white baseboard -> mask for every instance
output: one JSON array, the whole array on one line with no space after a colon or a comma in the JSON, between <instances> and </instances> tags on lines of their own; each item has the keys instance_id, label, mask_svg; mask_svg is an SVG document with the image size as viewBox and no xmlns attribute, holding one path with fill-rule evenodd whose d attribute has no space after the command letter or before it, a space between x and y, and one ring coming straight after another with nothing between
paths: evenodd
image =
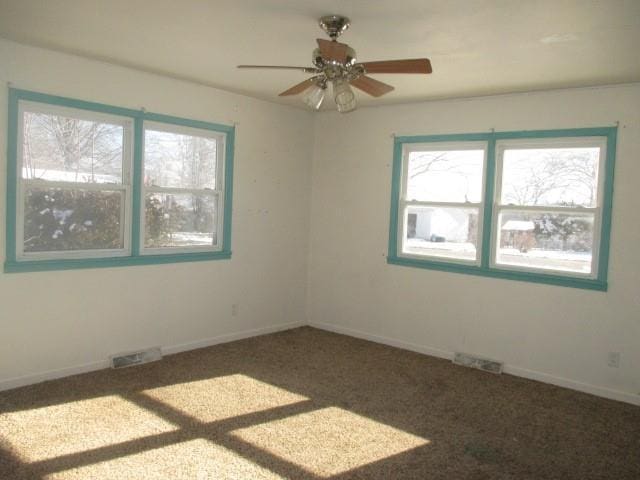
<instances>
[{"instance_id":1,"label":"white baseboard","mask_svg":"<svg viewBox=\"0 0 640 480\"><path fill-rule=\"evenodd\" d=\"M62 368L24 376L12 378L0 381L0 391L6 390L34 384L78 374L109 368L110 364L107 358L106 360L93 362L81 365Z\"/></svg>"},{"instance_id":2,"label":"white baseboard","mask_svg":"<svg viewBox=\"0 0 640 480\"><path fill-rule=\"evenodd\" d=\"M162 347L163 354L169 355L182 352L211 346L257 336L268 334L300 327L306 324L302 322L293 322L291 323L281 324L233 333L225 334L211 338L164 347Z\"/></svg>"},{"instance_id":3,"label":"white baseboard","mask_svg":"<svg viewBox=\"0 0 640 480\"><path fill-rule=\"evenodd\" d=\"M640 395L636 395L621 391L598 386L560 377L515 366L505 365L503 371L508 374L542 382L594 395L635 405L640 406Z\"/></svg>"},{"instance_id":4,"label":"white baseboard","mask_svg":"<svg viewBox=\"0 0 640 480\"><path fill-rule=\"evenodd\" d=\"M633 394L568 379L511 365L504 365L504 373L566 388L597 396L640 406L640 395ZM357 330L331 324L313 322L308 325L316 328L346 335L428 355L449 360L453 358L454 352L416 344L382 336L374 335Z\"/></svg>"},{"instance_id":5,"label":"white baseboard","mask_svg":"<svg viewBox=\"0 0 640 480\"><path fill-rule=\"evenodd\" d=\"M181 352L215 345L267 334L299 327L305 324L301 322L281 324L222 335L196 341L162 347L163 354L169 355ZM11 389L83 373L109 368L111 363L106 358L105 360L93 362L81 365L67 367L19 377L12 378L5 380L0 380L0 391Z\"/></svg>"},{"instance_id":6,"label":"white baseboard","mask_svg":"<svg viewBox=\"0 0 640 480\"><path fill-rule=\"evenodd\" d=\"M312 327L362 339L395 347L440 358L451 360L453 359L453 353L443 350L385 337L370 334L360 331L332 324L318 323L308 323Z\"/></svg>"},{"instance_id":7,"label":"white baseboard","mask_svg":"<svg viewBox=\"0 0 640 480\"><path fill-rule=\"evenodd\" d=\"M640 406L640 396L629 393L588 384L560 377L515 366L505 365L504 372L508 374L559 386L602 397ZM304 326L303 322L292 322L227 334L200 340L162 347L163 354L169 355L177 353L286 330ZM361 331L331 324L313 322L308 325L313 327L375 342L440 358L451 360L453 356L453 352L403 341L387 337L369 334ZM102 369L109 368L109 360L105 360L18 377L0 381L0 391L7 390L33 384Z\"/></svg>"}]
</instances>

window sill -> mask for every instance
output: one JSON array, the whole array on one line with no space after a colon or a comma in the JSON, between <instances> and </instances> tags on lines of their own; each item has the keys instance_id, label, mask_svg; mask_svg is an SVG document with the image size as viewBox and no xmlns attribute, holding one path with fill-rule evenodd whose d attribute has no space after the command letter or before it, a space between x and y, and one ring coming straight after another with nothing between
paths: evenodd
<instances>
[{"instance_id":1,"label":"window sill","mask_svg":"<svg viewBox=\"0 0 640 480\"><path fill-rule=\"evenodd\" d=\"M41 260L21 261L6 261L4 265L4 273L10 273L63 270L93 268L102 268L141 265L163 264L187 262L221 260L231 258L231 252L223 251L216 252L203 252L148 255L121 257L97 258L73 259Z\"/></svg>"},{"instance_id":2,"label":"window sill","mask_svg":"<svg viewBox=\"0 0 640 480\"><path fill-rule=\"evenodd\" d=\"M389 264L442 271L456 273L461 273L487 277L521 281L584 289L600 291L607 291L608 286L606 281L596 279L580 278L549 274L503 270L492 268L435 261L431 260L421 260L406 258L395 256L387 256L387 263Z\"/></svg>"}]
</instances>

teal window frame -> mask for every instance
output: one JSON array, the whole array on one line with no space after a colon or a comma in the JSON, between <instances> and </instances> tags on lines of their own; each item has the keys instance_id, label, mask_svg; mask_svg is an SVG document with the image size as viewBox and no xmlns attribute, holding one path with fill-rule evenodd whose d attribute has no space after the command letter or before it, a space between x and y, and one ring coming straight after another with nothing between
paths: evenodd
<instances>
[{"instance_id":1,"label":"teal window frame","mask_svg":"<svg viewBox=\"0 0 640 480\"><path fill-rule=\"evenodd\" d=\"M235 127L226 125L119 107L109 105L14 88L9 88L8 97L7 167L6 194L6 255L4 266L4 273L43 271L159 264L230 259L232 255L231 248L231 234L233 183L233 172L235 137ZM131 224L131 253L127 256L111 256L86 258L17 260L16 243L17 224L18 140L19 104L22 101L38 103L118 116L131 119L133 124L132 211L130 220ZM225 135L224 176L222 235L221 249L214 251L149 254L141 254L141 205L144 128L145 121L213 131Z\"/></svg>"},{"instance_id":2,"label":"teal window frame","mask_svg":"<svg viewBox=\"0 0 640 480\"><path fill-rule=\"evenodd\" d=\"M391 199L387 264L513 280L601 291L608 291L608 271L615 158L616 154L617 127L586 128L551 130L513 131L416 136L398 136L394 137L391 183ZM491 266L491 253L495 235L493 231L494 195L497 179L496 174L497 156L496 143L501 140L525 140L575 138L579 137L603 137L606 141L606 149L601 220L599 235L599 249L597 274L596 278L584 278L556 273L542 273L538 271L508 270ZM479 266L444 260L407 258L398 255L399 237L399 210L402 178L403 146L409 144L436 142L487 142L487 151L482 229L482 239Z\"/></svg>"}]
</instances>

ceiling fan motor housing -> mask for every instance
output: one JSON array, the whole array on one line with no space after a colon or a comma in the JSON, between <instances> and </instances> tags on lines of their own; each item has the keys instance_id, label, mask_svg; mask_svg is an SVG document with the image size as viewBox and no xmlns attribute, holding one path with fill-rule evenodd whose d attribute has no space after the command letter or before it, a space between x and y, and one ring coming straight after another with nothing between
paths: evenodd
<instances>
[{"instance_id":1,"label":"ceiling fan motor housing","mask_svg":"<svg viewBox=\"0 0 640 480\"><path fill-rule=\"evenodd\" d=\"M345 52L345 56L344 61L337 61L339 60L323 57L323 56L319 48L314 49L312 56L312 63L319 69L323 69L327 65L334 65L336 66L341 65L346 67L350 67L354 65L357 61L356 54L355 50L350 47L346 47Z\"/></svg>"}]
</instances>

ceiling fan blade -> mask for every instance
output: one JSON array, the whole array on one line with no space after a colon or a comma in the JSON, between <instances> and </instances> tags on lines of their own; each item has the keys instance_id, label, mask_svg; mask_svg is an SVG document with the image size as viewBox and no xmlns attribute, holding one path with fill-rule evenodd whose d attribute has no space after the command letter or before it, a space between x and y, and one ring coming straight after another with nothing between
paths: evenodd
<instances>
[{"instance_id":1,"label":"ceiling fan blade","mask_svg":"<svg viewBox=\"0 0 640 480\"><path fill-rule=\"evenodd\" d=\"M432 68L429 59L424 58L422 59L409 59L399 60L379 61L359 63L364 67L366 73L370 74L383 73L404 73L408 74L412 73L419 74L427 74L432 73Z\"/></svg>"},{"instance_id":2,"label":"ceiling fan blade","mask_svg":"<svg viewBox=\"0 0 640 480\"><path fill-rule=\"evenodd\" d=\"M310 67L286 66L264 65L238 65L237 68L264 69L276 69L297 70L302 71L306 73L315 73L318 71L316 68Z\"/></svg>"},{"instance_id":3,"label":"ceiling fan blade","mask_svg":"<svg viewBox=\"0 0 640 480\"><path fill-rule=\"evenodd\" d=\"M317 39L317 43L318 43L321 54L324 59L337 61L338 62L343 63L347 60L348 45L340 43L335 41L331 41L323 39Z\"/></svg>"},{"instance_id":4,"label":"ceiling fan blade","mask_svg":"<svg viewBox=\"0 0 640 480\"><path fill-rule=\"evenodd\" d=\"M284 96L295 95L302 92L308 88L316 82L316 77L312 77L297 84L285 91L279 94L279 96Z\"/></svg>"},{"instance_id":5,"label":"ceiling fan blade","mask_svg":"<svg viewBox=\"0 0 640 480\"><path fill-rule=\"evenodd\" d=\"M350 82L350 84L374 97L379 97L395 89L394 87L379 81L367 76L363 75Z\"/></svg>"}]
</instances>

